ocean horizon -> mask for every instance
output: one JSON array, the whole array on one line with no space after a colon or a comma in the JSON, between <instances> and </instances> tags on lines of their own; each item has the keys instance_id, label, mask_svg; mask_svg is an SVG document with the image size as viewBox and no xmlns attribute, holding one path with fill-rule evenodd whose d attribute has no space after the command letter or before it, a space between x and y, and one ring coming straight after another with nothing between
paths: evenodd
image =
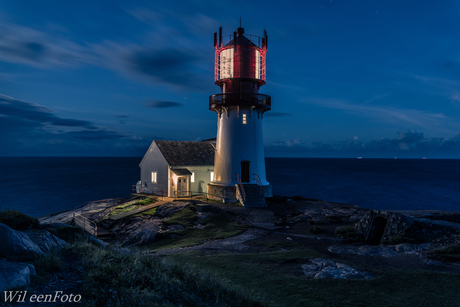
<instances>
[{"instance_id":1,"label":"ocean horizon","mask_svg":"<svg viewBox=\"0 0 460 307\"><path fill-rule=\"evenodd\" d=\"M460 159L419 159L401 158L395 159L373 158L274 158L266 157L267 179L273 187L274 194L285 196L300 196L333 202L350 204L370 209L407 210L439 210L460 211ZM68 210L90 201L111 198L128 198L140 175L139 163L143 157L0 157L0 209L15 209L33 216L37 216Z\"/></svg>"}]
</instances>

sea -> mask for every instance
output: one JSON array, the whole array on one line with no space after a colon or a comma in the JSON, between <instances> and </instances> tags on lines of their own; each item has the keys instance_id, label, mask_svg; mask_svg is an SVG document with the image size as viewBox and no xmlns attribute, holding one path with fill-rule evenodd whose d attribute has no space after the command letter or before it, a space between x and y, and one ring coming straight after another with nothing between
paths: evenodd
<instances>
[{"instance_id":1,"label":"sea","mask_svg":"<svg viewBox=\"0 0 460 307\"><path fill-rule=\"evenodd\" d=\"M267 179L273 187L274 195L289 196L300 196L328 201L355 205L365 208L383 210L439 210L460 211L460 159L352 159L330 158L266 158L266 169ZM44 215L71 209L90 201L112 198L128 198L140 176L139 164L142 157L0 157L0 210L15 209L29 215L38 217Z\"/></svg>"}]
</instances>

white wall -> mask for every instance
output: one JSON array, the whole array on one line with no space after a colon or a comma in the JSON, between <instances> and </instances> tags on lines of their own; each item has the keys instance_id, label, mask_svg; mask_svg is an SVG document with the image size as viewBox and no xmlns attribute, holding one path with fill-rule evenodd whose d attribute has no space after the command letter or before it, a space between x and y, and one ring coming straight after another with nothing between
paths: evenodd
<instances>
[{"instance_id":1,"label":"white wall","mask_svg":"<svg viewBox=\"0 0 460 307\"><path fill-rule=\"evenodd\" d=\"M165 189L166 194L168 190L168 177L169 169L168 164L158 147L154 142L150 147L146 154L141 162L140 166L141 180L142 184L147 183L147 188L151 189L155 188L155 193L159 190ZM151 172L157 171L157 184L151 182Z\"/></svg>"},{"instance_id":2,"label":"white wall","mask_svg":"<svg viewBox=\"0 0 460 307\"><path fill-rule=\"evenodd\" d=\"M241 170L240 161L245 160L250 161L250 183L259 183L253 179L253 173L259 174L263 186L270 184L266 181L265 162L262 127L262 116L258 115L258 110L233 106L228 108L228 112L223 112L218 118L218 128L216 144L217 150L215 156L215 174L213 184L227 186L231 186L237 183L235 173L241 174ZM242 124L242 114L247 113L247 125Z\"/></svg>"}]
</instances>

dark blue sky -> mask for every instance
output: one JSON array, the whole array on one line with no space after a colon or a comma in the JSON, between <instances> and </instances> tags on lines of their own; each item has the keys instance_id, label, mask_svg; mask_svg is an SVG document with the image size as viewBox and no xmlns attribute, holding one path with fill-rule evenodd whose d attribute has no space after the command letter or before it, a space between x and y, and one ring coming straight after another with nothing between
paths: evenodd
<instances>
[{"instance_id":1,"label":"dark blue sky","mask_svg":"<svg viewBox=\"0 0 460 307\"><path fill-rule=\"evenodd\" d=\"M142 156L153 139L180 140L200 140L214 137L217 130L215 113L208 110L208 96L220 92L213 82L213 34L222 24L225 35L238 28L240 15L246 33L262 35L264 29L268 30L267 83L260 91L272 96L272 110L264 117L264 134L267 156L334 157L460 157L460 1L369 1L154 1L22 1L0 1L0 155L95 156Z\"/></svg>"}]
</instances>

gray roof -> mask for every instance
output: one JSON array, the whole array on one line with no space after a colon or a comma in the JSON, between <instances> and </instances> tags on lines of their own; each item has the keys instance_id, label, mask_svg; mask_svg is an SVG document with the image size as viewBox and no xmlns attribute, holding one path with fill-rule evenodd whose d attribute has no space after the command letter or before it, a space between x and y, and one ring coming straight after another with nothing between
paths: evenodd
<instances>
[{"instance_id":1,"label":"gray roof","mask_svg":"<svg viewBox=\"0 0 460 307\"><path fill-rule=\"evenodd\" d=\"M189 169L184 168L181 168L177 169L171 169L173 173L174 173L179 176L191 176L192 174L193 173L188 170Z\"/></svg>"},{"instance_id":2,"label":"gray roof","mask_svg":"<svg viewBox=\"0 0 460 307\"><path fill-rule=\"evenodd\" d=\"M154 140L166 160L170 166L195 166L214 165L214 155L215 151L213 146L208 142L175 141L170 141Z\"/></svg>"}]
</instances>

